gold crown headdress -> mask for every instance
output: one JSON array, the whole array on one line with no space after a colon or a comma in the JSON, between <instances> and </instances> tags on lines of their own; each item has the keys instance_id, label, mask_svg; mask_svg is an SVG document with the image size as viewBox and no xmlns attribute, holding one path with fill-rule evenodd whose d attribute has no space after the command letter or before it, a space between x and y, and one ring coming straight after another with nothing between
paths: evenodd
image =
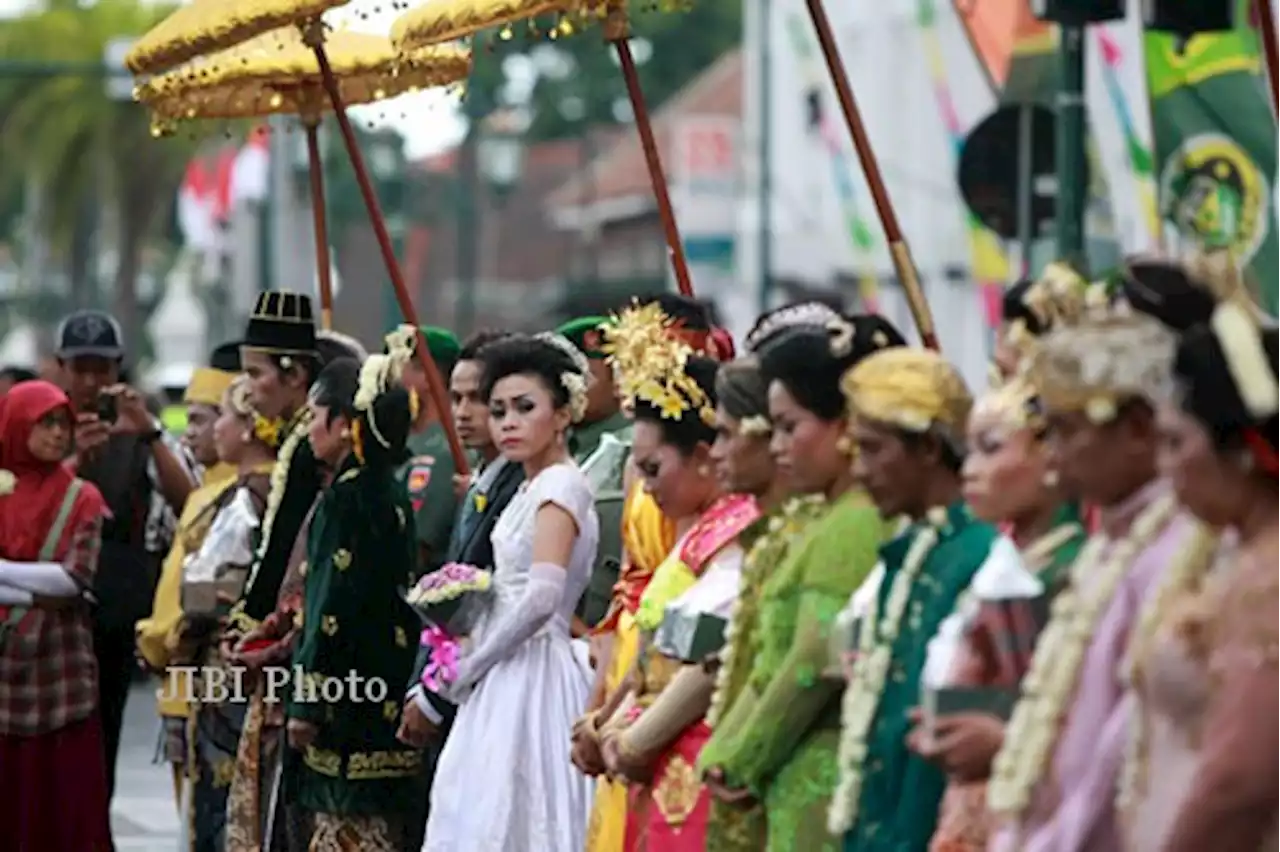
<instances>
[{"instance_id":1,"label":"gold crown headdress","mask_svg":"<svg viewBox=\"0 0 1280 852\"><path fill-rule=\"evenodd\" d=\"M1038 390L1025 374L1017 376L991 389L976 401L973 413L975 417L980 413L992 415L1001 423L1015 430L1029 429L1037 437L1043 436L1047 425Z\"/></svg>"},{"instance_id":2,"label":"gold crown headdress","mask_svg":"<svg viewBox=\"0 0 1280 852\"><path fill-rule=\"evenodd\" d=\"M1098 310L1108 301L1104 285L1089 283L1067 264L1055 262L1048 265L1037 279L1027 288L1021 300L1022 304L1036 320L1043 334L1060 325L1077 323L1089 310ZM1036 337L1028 328L1025 320L1018 318L1010 322L1004 332L1005 341L1023 357L1028 355Z\"/></svg>"},{"instance_id":3,"label":"gold crown headdress","mask_svg":"<svg viewBox=\"0 0 1280 852\"><path fill-rule=\"evenodd\" d=\"M1041 340L1028 367L1028 378L1038 389L1046 407L1057 410L1083 412L1095 423L1105 423L1114 418L1121 403L1135 398L1158 404L1170 395L1176 335L1154 318L1138 313L1114 315L1056 331Z\"/></svg>"},{"instance_id":4,"label":"gold crown headdress","mask_svg":"<svg viewBox=\"0 0 1280 852\"><path fill-rule=\"evenodd\" d=\"M686 371L687 360L696 353L675 332L675 323L656 303L636 304L616 315L602 328L605 342L602 348L614 370L620 395L624 401L633 405L637 401L643 401L658 409L664 419L682 420L686 412L694 411L704 424L712 427L715 422L714 408L708 395Z\"/></svg>"},{"instance_id":5,"label":"gold crown headdress","mask_svg":"<svg viewBox=\"0 0 1280 852\"><path fill-rule=\"evenodd\" d=\"M891 347L869 355L846 372L841 381L841 386L852 414L892 425L910 432L923 433L935 429L958 450L963 450L965 429L972 405L972 398L963 380L953 366L934 351L914 347Z\"/></svg>"}]
</instances>

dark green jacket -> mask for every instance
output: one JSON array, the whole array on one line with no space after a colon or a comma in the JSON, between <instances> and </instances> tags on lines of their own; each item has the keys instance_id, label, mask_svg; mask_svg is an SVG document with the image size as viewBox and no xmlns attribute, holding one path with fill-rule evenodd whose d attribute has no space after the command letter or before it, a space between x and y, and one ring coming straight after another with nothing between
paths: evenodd
<instances>
[{"instance_id":1,"label":"dark green jacket","mask_svg":"<svg viewBox=\"0 0 1280 852\"><path fill-rule=\"evenodd\" d=\"M392 471L360 468L352 456L339 470L331 486L322 494L310 527L301 635L293 658L295 679L302 685L288 695L288 717L316 723L320 734L305 752L297 781L297 800L310 811L343 814L394 814L411 806L423 754L396 741L405 679L413 667L420 628L419 618L401 596L417 560L411 506ZM355 695L351 690L352 673L362 681ZM333 679L343 680L340 693Z\"/></svg>"}]
</instances>

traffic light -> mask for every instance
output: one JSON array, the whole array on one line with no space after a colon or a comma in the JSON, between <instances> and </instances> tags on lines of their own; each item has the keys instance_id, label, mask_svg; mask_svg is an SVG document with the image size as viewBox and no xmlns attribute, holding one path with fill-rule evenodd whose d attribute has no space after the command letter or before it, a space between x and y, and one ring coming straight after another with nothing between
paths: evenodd
<instances>
[{"instance_id":1,"label":"traffic light","mask_svg":"<svg viewBox=\"0 0 1280 852\"><path fill-rule=\"evenodd\" d=\"M1123 19L1125 15L1125 0L1030 0L1030 9L1037 19L1048 22L1071 26L1077 26Z\"/></svg>"}]
</instances>

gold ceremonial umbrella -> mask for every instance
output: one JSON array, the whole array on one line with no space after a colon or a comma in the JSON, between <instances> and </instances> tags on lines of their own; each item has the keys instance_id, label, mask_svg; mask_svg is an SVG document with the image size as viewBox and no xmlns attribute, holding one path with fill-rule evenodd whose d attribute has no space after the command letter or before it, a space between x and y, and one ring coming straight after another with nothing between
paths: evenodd
<instances>
[{"instance_id":1,"label":"gold ceremonial umbrella","mask_svg":"<svg viewBox=\"0 0 1280 852\"><path fill-rule=\"evenodd\" d=\"M399 49L406 52L472 35L482 30L550 13L599 18L603 21L605 38L615 50L628 92L678 288L683 295L693 296L692 283L649 113L629 44L630 28L624 0L429 0L425 4L403 14L392 27L392 40Z\"/></svg>"},{"instance_id":2,"label":"gold ceremonial umbrella","mask_svg":"<svg viewBox=\"0 0 1280 852\"><path fill-rule=\"evenodd\" d=\"M140 83L135 90L135 98L149 107L160 125L186 120L255 118L276 114L299 115L306 132L323 328L331 328L333 301L322 168L317 136L321 115L330 108L317 58L296 27L285 27L255 37L235 47L195 59L175 69ZM386 37L340 30L329 35L326 47L345 106L379 101L419 89L465 80L471 65L470 50L449 46L433 47L398 56Z\"/></svg>"},{"instance_id":3,"label":"gold ceremonial umbrella","mask_svg":"<svg viewBox=\"0 0 1280 852\"><path fill-rule=\"evenodd\" d=\"M431 0L425 4L405 13L393 25L392 40L398 44L410 41L420 45L440 43L465 37L485 29L529 19L543 14L580 15L603 15L607 10L607 0Z\"/></svg>"},{"instance_id":4,"label":"gold ceremonial umbrella","mask_svg":"<svg viewBox=\"0 0 1280 852\"><path fill-rule=\"evenodd\" d=\"M197 58L233 47L257 36L286 26L317 20L327 10L345 5L348 0L197 0L180 7L137 40L125 58L125 66L136 75L160 73Z\"/></svg>"},{"instance_id":5,"label":"gold ceremonial umbrella","mask_svg":"<svg viewBox=\"0 0 1280 852\"><path fill-rule=\"evenodd\" d=\"M318 82L332 108L404 319L416 328L420 328L415 309L406 286L355 133L345 112L342 87L326 47L327 31L320 15L345 4L346 0L195 0L180 8L139 39L125 59L126 66L137 75L161 73L211 53L233 49L258 36L291 25L297 27L302 45L313 54ZM430 355L425 336L419 334L416 348L437 410L448 410L448 401L443 378ZM457 471L469 471L465 453L455 430L445 418L446 431ZM286 96L280 89L267 97L269 105L279 93L282 107ZM412 65L412 58L400 54L401 62Z\"/></svg>"}]
</instances>

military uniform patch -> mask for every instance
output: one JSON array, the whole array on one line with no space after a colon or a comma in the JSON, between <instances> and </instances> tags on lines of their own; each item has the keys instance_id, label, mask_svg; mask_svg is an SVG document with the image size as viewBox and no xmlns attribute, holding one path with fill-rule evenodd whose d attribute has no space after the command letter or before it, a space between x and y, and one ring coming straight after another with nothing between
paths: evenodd
<instances>
[{"instance_id":1,"label":"military uniform patch","mask_svg":"<svg viewBox=\"0 0 1280 852\"><path fill-rule=\"evenodd\" d=\"M419 456L411 459L406 480L407 489L414 511L419 511L425 498L425 493L430 483L435 460L435 456Z\"/></svg>"}]
</instances>

